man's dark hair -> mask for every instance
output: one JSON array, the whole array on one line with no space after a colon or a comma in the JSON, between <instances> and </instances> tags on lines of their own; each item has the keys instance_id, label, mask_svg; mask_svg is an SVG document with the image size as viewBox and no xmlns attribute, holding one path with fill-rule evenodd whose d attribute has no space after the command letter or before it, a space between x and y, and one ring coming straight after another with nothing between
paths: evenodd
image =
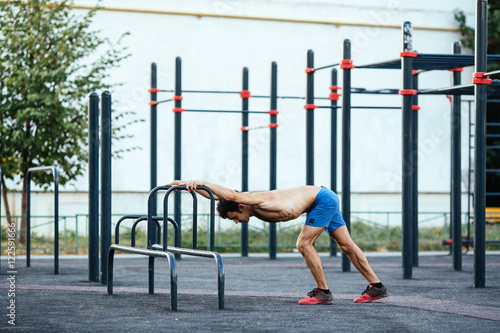
<instances>
[{"instance_id":1,"label":"man's dark hair","mask_svg":"<svg viewBox=\"0 0 500 333\"><path fill-rule=\"evenodd\" d=\"M239 206L238 208L239 203L232 201L223 200L219 200L217 207L218 212L221 217L225 219L227 219L228 218L227 213L230 212L238 212L240 211Z\"/></svg>"}]
</instances>

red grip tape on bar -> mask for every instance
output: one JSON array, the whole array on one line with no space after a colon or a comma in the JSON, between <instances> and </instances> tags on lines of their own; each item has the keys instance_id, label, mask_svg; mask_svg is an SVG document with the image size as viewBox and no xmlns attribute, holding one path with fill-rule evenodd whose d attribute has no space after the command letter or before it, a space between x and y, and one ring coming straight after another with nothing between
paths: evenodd
<instances>
[{"instance_id":1,"label":"red grip tape on bar","mask_svg":"<svg viewBox=\"0 0 500 333\"><path fill-rule=\"evenodd\" d=\"M280 113L276 110L271 110L267 112L268 114L273 115L277 115Z\"/></svg>"},{"instance_id":2,"label":"red grip tape on bar","mask_svg":"<svg viewBox=\"0 0 500 333\"><path fill-rule=\"evenodd\" d=\"M178 113L183 112L186 110L178 107L175 108L171 111Z\"/></svg>"},{"instance_id":3,"label":"red grip tape on bar","mask_svg":"<svg viewBox=\"0 0 500 333\"><path fill-rule=\"evenodd\" d=\"M310 73L314 73L314 71L315 73L314 68L307 68L304 70L306 71L304 72L309 74Z\"/></svg>"},{"instance_id":4,"label":"red grip tape on bar","mask_svg":"<svg viewBox=\"0 0 500 333\"><path fill-rule=\"evenodd\" d=\"M311 104L307 104L303 107L306 109L314 109L318 107L317 105Z\"/></svg>"},{"instance_id":5,"label":"red grip tape on bar","mask_svg":"<svg viewBox=\"0 0 500 333\"><path fill-rule=\"evenodd\" d=\"M400 57L416 57L418 56L417 52L411 51L400 52Z\"/></svg>"},{"instance_id":6,"label":"red grip tape on bar","mask_svg":"<svg viewBox=\"0 0 500 333\"><path fill-rule=\"evenodd\" d=\"M160 92L160 90L156 88L150 88L149 91L151 93L156 93Z\"/></svg>"},{"instance_id":7,"label":"red grip tape on bar","mask_svg":"<svg viewBox=\"0 0 500 333\"><path fill-rule=\"evenodd\" d=\"M475 72L477 73L473 73L473 77L472 82L474 84L491 84L492 82L491 80L488 76L484 76L485 73L483 72Z\"/></svg>"},{"instance_id":8,"label":"red grip tape on bar","mask_svg":"<svg viewBox=\"0 0 500 333\"><path fill-rule=\"evenodd\" d=\"M334 101L338 101L340 96L341 96L341 94L335 93L330 93L329 97L328 98L329 100Z\"/></svg>"},{"instance_id":9,"label":"red grip tape on bar","mask_svg":"<svg viewBox=\"0 0 500 333\"><path fill-rule=\"evenodd\" d=\"M421 109L420 108L418 105L412 105L412 109L413 111L417 111Z\"/></svg>"},{"instance_id":10,"label":"red grip tape on bar","mask_svg":"<svg viewBox=\"0 0 500 333\"><path fill-rule=\"evenodd\" d=\"M240 97L243 98L248 98L252 97L250 91L248 90L243 90L238 93L240 93Z\"/></svg>"},{"instance_id":11,"label":"red grip tape on bar","mask_svg":"<svg viewBox=\"0 0 500 333\"><path fill-rule=\"evenodd\" d=\"M462 72L463 70L463 68L452 68L454 69L449 69L449 71L454 72Z\"/></svg>"},{"instance_id":12,"label":"red grip tape on bar","mask_svg":"<svg viewBox=\"0 0 500 333\"><path fill-rule=\"evenodd\" d=\"M342 59L340 63L340 68L343 69L352 69L356 67L353 64L353 60L351 59Z\"/></svg>"},{"instance_id":13,"label":"red grip tape on bar","mask_svg":"<svg viewBox=\"0 0 500 333\"><path fill-rule=\"evenodd\" d=\"M173 96L172 100L175 101L182 101L183 99L183 97L181 96Z\"/></svg>"},{"instance_id":14,"label":"red grip tape on bar","mask_svg":"<svg viewBox=\"0 0 500 333\"><path fill-rule=\"evenodd\" d=\"M339 90L342 88L339 86L335 85L331 85L330 88L330 90Z\"/></svg>"},{"instance_id":15,"label":"red grip tape on bar","mask_svg":"<svg viewBox=\"0 0 500 333\"><path fill-rule=\"evenodd\" d=\"M421 73L417 70L412 70L412 75L418 75Z\"/></svg>"},{"instance_id":16,"label":"red grip tape on bar","mask_svg":"<svg viewBox=\"0 0 500 333\"><path fill-rule=\"evenodd\" d=\"M150 100L149 105L154 106L158 104L158 102L156 101L151 101Z\"/></svg>"},{"instance_id":17,"label":"red grip tape on bar","mask_svg":"<svg viewBox=\"0 0 500 333\"><path fill-rule=\"evenodd\" d=\"M399 90L399 95L417 95L417 90L407 89L403 90Z\"/></svg>"},{"instance_id":18,"label":"red grip tape on bar","mask_svg":"<svg viewBox=\"0 0 500 333\"><path fill-rule=\"evenodd\" d=\"M278 126L278 124L276 123L270 123L268 126L271 128L277 128Z\"/></svg>"},{"instance_id":19,"label":"red grip tape on bar","mask_svg":"<svg viewBox=\"0 0 500 333\"><path fill-rule=\"evenodd\" d=\"M248 131L249 130L248 126L243 126L239 129L241 129L241 131Z\"/></svg>"}]
</instances>

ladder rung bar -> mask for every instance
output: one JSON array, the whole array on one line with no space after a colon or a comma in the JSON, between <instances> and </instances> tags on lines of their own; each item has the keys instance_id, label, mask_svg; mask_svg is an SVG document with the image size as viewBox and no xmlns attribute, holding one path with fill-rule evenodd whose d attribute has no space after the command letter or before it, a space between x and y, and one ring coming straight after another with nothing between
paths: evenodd
<instances>
[{"instance_id":1,"label":"ladder rung bar","mask_svg":"<svg viewBox=\"0 0 500 333\"><path fill-rule=\"evenodd\" d=\"M500 149L500 146L494 145L496 146L486 146L486 149Z\"/></svg>"},{"instance_id":2,"label":"ladder rung bar","mask_svg":"<svg viewBox=\"0 0 500 333\"><path fill-rule=\"evenodd\" d=\"M489 138L500 138L500 134L486 134L486 137Z\"/></svg>"},{"instance_id":3,"label":"ladder rung bar","mask_svg":"<svg viewBox=\"0 0 500 333\"><path fill-rule=\"evenodd\" d=\"M500 126L500 123L495 122L493 123L486 123L487 126Z\"/></svg>"},{"instance_id":4,"label":"ladder rung bar","mask_svg":"<svg viewBox=\"0 0 500 333\"><path fill-rule=\"evenodd\" d=\"M486 172L499 173L500 173L500 169L486 169Z\"/></svg>"},{"instance_id":5,"label":"ladder rung bar","mask_svg":"<svg viewBox=\"0 0 500 333\"><path fill-rule=\"evenodd\" d=\"M488 192L487 191L486 196L500 196L500 192Z\"/></svg>"}]
</instances>

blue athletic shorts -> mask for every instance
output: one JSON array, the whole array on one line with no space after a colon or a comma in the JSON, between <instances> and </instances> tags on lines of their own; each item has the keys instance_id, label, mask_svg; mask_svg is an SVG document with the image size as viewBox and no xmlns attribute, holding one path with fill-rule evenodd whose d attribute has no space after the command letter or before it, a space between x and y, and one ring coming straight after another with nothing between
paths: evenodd
<instances>
[{"instance_id":1,"label":"blue athletic shorts","mask_svg":"<svg viewBox=\"0 0 500 333\"><path fill-rule=\"evenodd\" d=\"M329 235L336 229L345 225L345 221L343 220L339 206L339 199L336 193L323 186L317 195L309 213L305 224L314 227L326 227L325 232Z\"/></svg>"}]
</instances>

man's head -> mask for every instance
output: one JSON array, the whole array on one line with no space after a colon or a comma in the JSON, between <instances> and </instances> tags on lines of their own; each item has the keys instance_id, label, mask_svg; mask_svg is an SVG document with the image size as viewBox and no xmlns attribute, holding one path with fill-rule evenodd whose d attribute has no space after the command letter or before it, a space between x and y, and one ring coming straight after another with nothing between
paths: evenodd
<instances>
[{"instance_id":1,"label":"man's head","mask_svg":"<svg viewBox=\"0 0 500 333\"><path fill-rule=\"evenodd\" d=\"M220 216L225 219L231 219L236 223L240 222L241 223L248 223L249 219L251 215L251 207L247 205L237 203L233 201L219 200L217 207Z\"/></svg>"}]
</instances>

